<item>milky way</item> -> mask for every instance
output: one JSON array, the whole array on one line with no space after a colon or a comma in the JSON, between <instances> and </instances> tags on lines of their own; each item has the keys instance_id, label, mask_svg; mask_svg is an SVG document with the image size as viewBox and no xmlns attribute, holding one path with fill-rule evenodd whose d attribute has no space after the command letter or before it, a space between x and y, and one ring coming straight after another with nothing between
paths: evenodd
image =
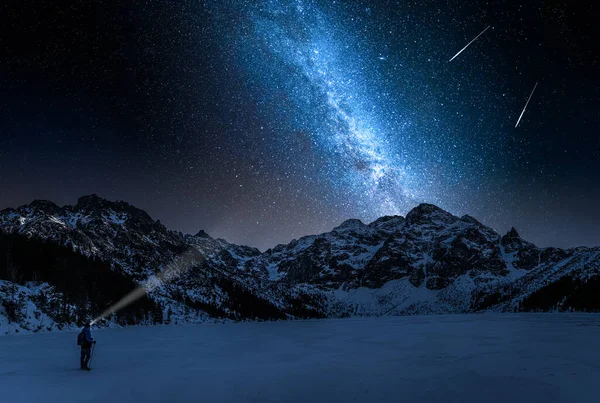
<instances>
[{"instance_id":1,"label":"milky way","mask_svg":"<svg viewBox=\"0 0 600 403\"><path fill-rule=\"evenodd\" d=\"M328 9L310 1L244 3L238 11L244 22L228 35L241 69L249 70L252 82L259 82L264 103L275 103L282 94L275 114L259 110L265 122L285 122L286 129L279 140L286 150L288 133L294 131L305 132L316 149L315 157L323 162L323 168L318 173L330 182L327 199L342 201L343 214L371 219L387 214L402 214L419 202L432 201L451 206L453 194L439 195L441 175L455 180L465 174L450 167L436 174L426 170L432 153L440 160L444 158L441 149L450 136L442 130L433 138L417 133L411 115L418 114L420 120L431 120L434 126L439 122L434 109L428 110L419 105L404 106L386 89L385 64L388 60L384 46L374 44L372 38L367 38L367 46L360 46L362 30L353 30L342 20L349 15L356 14L356 10L333 4ZM403 73L414 78L403 91L415 92L423 80L407 67ZM359 11L357 19L370 17L370 9L366 7ZM299 156L290 169L295 169L305 161L305 156ZM230 3L225 10L216 10L230 16L232 11ZM417 167L422 172L410 173L411 165ZM287 151L296 153L291 146Z\"/></svg>"},{"instance_id":2,"label":"milky way","mask_svg":"<svg viewBox=\"0 0 600 403\"><path fill-rule=\"evenodd\" d=\"M420 202L434 203L458 215L471 214L501 232L515 225L525 237L541 245L565 246L600 243L595 223L600 222L598 140L598 55L591 39L592 11L573 2L518 3L506 0L494 2L433 1L215 0L171 2L131 2L116 0L99 8L94 2L81 2L75 7L23 0L1 13L3 57L0 61L0 208L25 204L37 198L70 205L82 194L96 193L107 198L125 200L144 209L170 228L193 234L201 229L230 241L266 248L305 235L329 230L350 217L370 221L387 214L405 214ZM541 83L515 129L515 119L534 83Z\"/></svg>"},{"instance_id":3,"label":"milky way","mask_svg":"<svg viewBox=\"0 0 600 403\"><path fill-rule=\"evenodd\" d=\"M381 108L382 102L376 98L379 91L374 80L369 81L365 76L376 75L360 62L368 57L381 60L383 56L359 54L353 47L353 37L321 11L316 4L301 1L287 2L273 1L245 9L250 22L247 28L251 40L241 45L240 54L252 69L253 78L264 81L274 80L272 89L285 91L289 103L281 113L293 129L306 131L318 150L318 157L326 161L326 169L321 172L344 195L350 194L356 207L361 206L374 216L399 213L415 203L414 190L405 173L401 147L404 121L399 117L389 116L390 109ZM395 122L396 128L383 130L379 124L384 119ZM397 139L390 139L392 130Z\"/></svg>"}]
</instances>

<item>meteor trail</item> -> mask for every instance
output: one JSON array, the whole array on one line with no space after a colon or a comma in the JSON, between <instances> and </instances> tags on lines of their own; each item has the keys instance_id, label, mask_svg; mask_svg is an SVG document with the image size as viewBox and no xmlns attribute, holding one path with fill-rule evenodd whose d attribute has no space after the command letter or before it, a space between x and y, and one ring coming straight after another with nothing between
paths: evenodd
<instances>
[{"instance_id":1,"label":"meteor trail","mask_svg":"<svg viewBox=\"0 0 600 403\"><path fill-rule=\"evenodd\" d=\"M472 43L487 30L491 26L488 26L480 33L464 47L455 55L448 61L450 62L454 59L461 53Z\"/></svg>"},{"instance_id":2,"label":"meteor trail","mask_svg":"<svg viewBox=\"0 0 600 403\"><path fill-rule=\"evenodd\" d=\"M515 128L517 127L524 113L531 98L538 84L538 82L536 82L532 91L521 113L515 126Z\"/></svg>"}]
</instances>

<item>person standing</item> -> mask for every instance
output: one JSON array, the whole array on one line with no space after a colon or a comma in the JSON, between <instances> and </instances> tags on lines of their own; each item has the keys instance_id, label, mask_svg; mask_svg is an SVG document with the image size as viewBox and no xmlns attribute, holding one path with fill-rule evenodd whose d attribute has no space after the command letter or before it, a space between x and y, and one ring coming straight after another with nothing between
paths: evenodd
<instances>
[{"instance_id":1,"label":"person standing","mask_svg":"<svg viewBox=\"0 0 600 403\"><path fill-rule=\"evenodd\" d=\"M81 332L79 336L81 340L81 352L80 365L82 370L90 370L88 363L91 357L91 348L93 344L96 344L96 341L92 338L90 329L91 323L87 322Z\"/></svg>"}]
</instances>

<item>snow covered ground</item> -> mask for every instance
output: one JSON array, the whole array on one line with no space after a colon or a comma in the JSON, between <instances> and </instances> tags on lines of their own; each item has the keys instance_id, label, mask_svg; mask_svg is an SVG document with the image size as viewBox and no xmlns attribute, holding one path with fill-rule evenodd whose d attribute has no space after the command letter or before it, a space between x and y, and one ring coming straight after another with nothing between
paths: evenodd
<instances>
[{"instance_id":1,"label":"snow covered ground","mask_svg":"<svg viewBox=\"0 0 600 403\"><path fill-rule=\"evenodd\" d=\"M370 318L287 322L212 324L93 330L98 342L90 373L78 370L78 349L75 344L76 332L0 336L0 394L2 402L98 402L107 403L130 402L500 402L597 402L600 376L600 314L482 314L472 315Z\"/></svg>"}]
</instances>

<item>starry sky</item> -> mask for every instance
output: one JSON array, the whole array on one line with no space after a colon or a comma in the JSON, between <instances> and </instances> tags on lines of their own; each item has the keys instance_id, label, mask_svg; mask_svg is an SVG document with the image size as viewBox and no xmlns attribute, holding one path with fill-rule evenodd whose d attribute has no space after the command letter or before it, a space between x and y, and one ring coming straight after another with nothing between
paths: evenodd
<instances>
[{"instance_id":1,"label":"starry sky","mask_svg":"<svg viewBox=\"0 0 600 403\"><path fill-rule=\"evenodd\" d=\"M143 209L172 229L192 234L203 228L211 235L265 249L301 236L326 231L351 217L369 222L383 215L405 214L420 202L433 203L457 215L469 214L502 233L515 226L523 237L541 246L600 245L600 81L598 39L592 33L599 17L597 5L563 1L320 1L298 0L97 1L45 2L24 0L0 6L0 208L15 207L41 198L72 205L80 195L95 193L109 199L127 201ZM536 88L518 126L514 127L536 82ZM488 26L487 30L451 62L451 58Z\"/></svg>"}]
</instances>

